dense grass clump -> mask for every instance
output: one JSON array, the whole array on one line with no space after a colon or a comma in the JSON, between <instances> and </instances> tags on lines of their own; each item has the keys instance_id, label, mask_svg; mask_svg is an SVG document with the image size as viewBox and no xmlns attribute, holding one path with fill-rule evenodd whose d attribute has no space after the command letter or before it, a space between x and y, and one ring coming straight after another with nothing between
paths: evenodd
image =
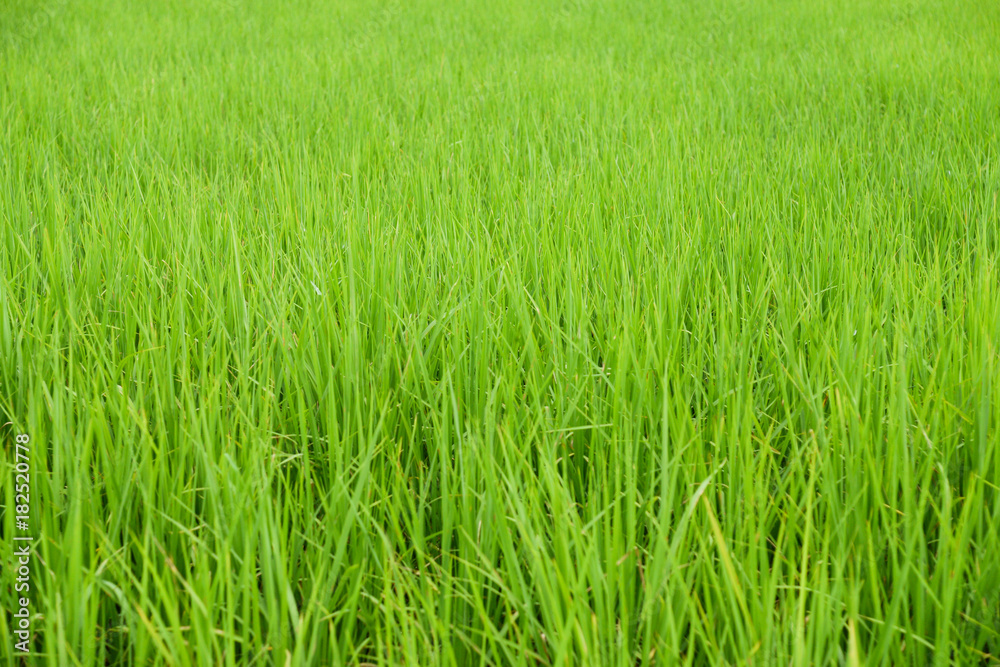
<instances>
[{"instance_id":1,"label":"dense grass clump","mask_svg":"<svg viewBox=\"0 0 1000 667\"><path fill-rule=\"evenodd\" d=\"M32 435L33 665L76 665L918 665L1000 665L1000 47L1000 7L980 0L524 1L320 2L20 0L0 6L0 498L0 607L13 610L14 433ZM0 658L15 666L10 615L0 615Z\"/></svg>"}]
</instances>

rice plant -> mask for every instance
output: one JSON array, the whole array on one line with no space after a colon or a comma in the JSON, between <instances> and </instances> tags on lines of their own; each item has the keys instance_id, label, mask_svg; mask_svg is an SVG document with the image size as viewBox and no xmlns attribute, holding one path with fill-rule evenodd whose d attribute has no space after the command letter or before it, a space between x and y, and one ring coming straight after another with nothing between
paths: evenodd
<instances>
[{"instance_id":1,"label":"rice plant","mask_svg":"<svg viewBox=\"0 0 1000 667\"><path fill-rule=\"evenodd\" d=\"M289 0L181 0L138 4L117 0L11 0L0 6L0 584L0 659L4 665L353 665L357 666L1000 665L1000 6L980 0L507 0ZM18 649L17 534L31 534L29 654ZM17 525L17 435L30 435L30 528Z\"/></svg>"}]
</instances>

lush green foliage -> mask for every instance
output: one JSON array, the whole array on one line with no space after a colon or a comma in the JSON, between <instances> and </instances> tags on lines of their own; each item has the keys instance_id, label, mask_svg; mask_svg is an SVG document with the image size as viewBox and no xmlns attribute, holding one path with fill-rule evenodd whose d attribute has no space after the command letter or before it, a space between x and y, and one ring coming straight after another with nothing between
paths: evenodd
<instances>
[{"instance_id":1,"label":"lush green foliage","mask_svg":"<svg viewBox=\"0 0 1000 667\"><path fill-rule=\"evenodd\" d=\"M49 665L353 665L996 664L1000 661L1000 239L999 230L1000 6L979 0L682 2L561 0L368 2L176 0L154 3L40 1L5 3L0 11L0 415L3 430L2 607L12 609L13 432L32 434L36 663ZM9 616L3 615L0 656L15 665Z\"/></svg>"}]
</instances>

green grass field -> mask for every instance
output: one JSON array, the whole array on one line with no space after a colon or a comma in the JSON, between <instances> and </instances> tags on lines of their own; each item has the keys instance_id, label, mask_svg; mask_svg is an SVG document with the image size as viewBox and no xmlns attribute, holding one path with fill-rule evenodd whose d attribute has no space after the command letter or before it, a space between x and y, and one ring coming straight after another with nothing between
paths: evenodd
<instances>
[{"instance_id":1,"label":"green grass field","mask_svg":"<svg viewBox=\"0 0 1000 667\"><path fill-rule=\"evenodd\" d=\"M311 1L4 0L0 5L0 556L0 665L81 665L477 665L1000 665L1000 5L984 0L709 0ZM32 535L29 656L17 651L16 534ZM30 436L30 528L16 527L16 436Z\"/></svg>"}]
</instances>

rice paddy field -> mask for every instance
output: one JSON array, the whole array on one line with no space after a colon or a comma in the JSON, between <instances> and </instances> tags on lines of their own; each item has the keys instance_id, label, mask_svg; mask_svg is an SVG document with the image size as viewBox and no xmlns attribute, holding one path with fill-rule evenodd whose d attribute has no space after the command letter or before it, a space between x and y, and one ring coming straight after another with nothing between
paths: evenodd
<instances>
[{"instance_id":1,"label":"rice paddy field","mask_svg":"<svg viewBox=\"0 0 1000 667\"><path fill-rule=\"evenodd\" d=\"M1000 4L978 0L617 0L199 1L5 0L0 5L0 605L0 665L301 666L999 665L1000 645ZM17 474L26 458L31 481L24 526ZM18 550L31 545L24 593Z\"/></svg>"}]
</instances>

